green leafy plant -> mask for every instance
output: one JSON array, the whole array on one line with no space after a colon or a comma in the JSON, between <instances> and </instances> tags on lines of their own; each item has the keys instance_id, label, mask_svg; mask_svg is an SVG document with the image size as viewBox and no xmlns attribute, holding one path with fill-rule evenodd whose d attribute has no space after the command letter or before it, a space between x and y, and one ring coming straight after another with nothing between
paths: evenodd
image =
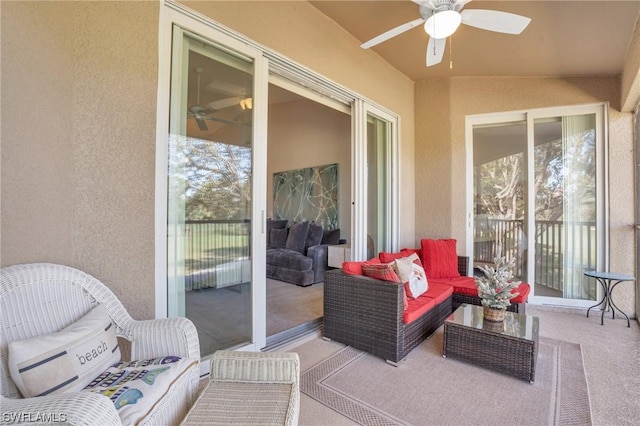
<instances>
[{"instance_id":1,"label":"green leafy plant","mask_svg":"<svg viewBox=\"0 0 640 426\"><path fill-rule=\"evenodd\" d=\"M510 300L514 297L518 296L518 292L512 292L512 290L520 285L521 281L512 280L513 276L512 269L515 263L515 259L511 259L507 262L505 257L498 256L494 259L495 267L489 266L484 266L479 269L484 273L484 277L476 277L475 282L478 289L478 294L484 307L495 309L506 309L510 304Z\"/></svg>"}]
</instances>

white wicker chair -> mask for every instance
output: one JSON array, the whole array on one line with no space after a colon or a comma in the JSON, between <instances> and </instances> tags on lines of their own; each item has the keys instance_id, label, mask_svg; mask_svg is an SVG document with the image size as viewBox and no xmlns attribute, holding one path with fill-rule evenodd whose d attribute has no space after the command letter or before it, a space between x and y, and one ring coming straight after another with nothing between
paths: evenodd
<instances>
[{"instance_id":1,"label":"white wicker chair","mask_svg":"<svg viewBox=\"0 0 640 426\"><path fill-rule=\"evenodd\" d=\"M0 269L0 404L2 411L1 423L12 423L21 416L22 420L49 419L53 413L67 423L77 425L117 425L121 423L113 404L107 397L89 392L73 392L33 398L22 398L9 373L7 361L9 342L56 332L78 320L100 303L106 307L116 327L116 334L131 342L131 359L136 360L170 355L200 359L198 335L194 326L187 318L175 318L139 321L133 320L122 304L106 286L92 276L71 267L43 263L8 266ZM170 389L163 399L155 406L144 424L172 425L179 423L187 413L197 395L199 376L199 365L195 363Z\"/></svg>"}]
</instances>

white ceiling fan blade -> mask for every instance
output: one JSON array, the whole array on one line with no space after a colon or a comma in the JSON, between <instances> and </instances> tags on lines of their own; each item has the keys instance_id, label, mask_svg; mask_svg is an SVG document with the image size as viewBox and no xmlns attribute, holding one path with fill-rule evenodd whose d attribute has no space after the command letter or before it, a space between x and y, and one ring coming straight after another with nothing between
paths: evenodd
<instances>
[{"instance_id":1,"label":"white ceiling fan blade","mask_svg":"<svg viewBox=\"0 0 640 426\"><path fill-rule=\"evenodd\" d=\"M242 98L238 96L226 98L211 102L205 105L210 109L216 111L234 106L239 105Z\"/></svg>"},{"instance_id":2,"label":"white ceiling fan blade","mask_svg":"<svg viewBox=\"0 0 640 426\"><path fill-rule=\"evenodd\" d=\"M479 9L466 9L461 12L462 19L462 23L467 25L486 30L503 33L512 34L520 34L530 23L531 19L523 16L500 11Z\"/></svg>"},{"instance_id":3,"label":"white ceiling fan blade","mask_svg":"<svg viewBox=\"0 0 640 426\"><path fill-rule=\"evenodd\" d=\"M446 39L437 39L430 37L427 48L426 55L426 65L427 67L439 64L442 60L444 52L446 45Z\"/></svg>"},{"instance_id":4,"label":"white ceiling fan blade","mask_svg":"<svg viewBox=\"0 0 640 426\"><path fill-rule=\"evenodd\" d=\"M410 0L413 2L421 6L425 6L432 9L437 9L438 4L441 3L439 0ZM458 0L454 2L454 6L458 7L454 10L460 10L461 8L472 0Z\"/></svg>"},{"instance_id":5,"label":"white ceiling fan blade","mask_svg":"<svg viewBox=\"0 0 640 426\"><path fill-rule=\"evenodd\" d=\"M377 36L370 40L362 44L360 47L364 49L367 49L400 34L409 30L425 22L425 19L421 18L417 19L401 25L390 30Z\"/></svg>"}]
</instances>

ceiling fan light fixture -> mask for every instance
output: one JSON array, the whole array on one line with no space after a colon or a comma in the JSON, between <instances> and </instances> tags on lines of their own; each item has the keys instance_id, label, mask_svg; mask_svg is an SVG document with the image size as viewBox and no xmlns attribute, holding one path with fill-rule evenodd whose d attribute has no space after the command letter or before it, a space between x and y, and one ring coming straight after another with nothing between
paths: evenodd
<instances>
[{"instance_id":1,"label":"ceiling fan light fixture","mask_svg":"<svg viewBox=\"0 0 640 426\"><path fill-rule=\"evenodd\" d=\"M251 110L253 105L252 104L252 99L253 98L249 97L240 100L240 105L243 111L244 110Z\"/></svg>"},{"instance_id":2,"label":"ceiling fan light fixture","mask_svg":"<svg viewBox=\"0 0 640 426\"><path fill-rule=\"evenodd\" d=\"M454 33L461 23L462 18L459 12L452 10L447 10L445 11L437 12L427 19L424 25L424 29L429 36L438 39L443 39L448 37Z\"/></svg>"}]
</instances>

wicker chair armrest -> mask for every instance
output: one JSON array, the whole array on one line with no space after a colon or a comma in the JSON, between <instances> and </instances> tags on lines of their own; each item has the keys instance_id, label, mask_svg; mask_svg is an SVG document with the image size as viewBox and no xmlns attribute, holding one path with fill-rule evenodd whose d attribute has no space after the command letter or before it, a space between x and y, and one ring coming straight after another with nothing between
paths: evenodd
<instances>
[{"instance_id":1,"label":"wicker chair armrest","mask_svg":"<svg viewBox=\"0 0 640 426\"><path fill-rule=\"evenodd\" d=\"M273 352L267 353L218 350L213 354L211 362L211 380L249 381L254 382L278 382L295 384L297 389L300 378L300 366L298 354L294 353Z\"/></svg>"},{"instance_id":2,"label":"wicker chair armrest","mask_svg":"<svg viewBox=\"0 0 640 426\"><path fill-rule=\"evenodd\" d=\"M102 425L121 425L121 421L113 403L110 399L102 395L90 392L74 392L40 397L17 399L7 398L0 396L0 404L2 411L0 424L31 423L35 422L39 424L50 423L64 423L74 425L83 425L92 426L98 422Z\"/></svg>"},{"instance_id":3,"label":"wicker chair armrest","mask_svg":"<svg viewBox=\"0 0 640 426\"><path fill-rule=\"evenodd\" d=\"M195 326L189 319L182 317L175 317L150 320L132 321L126 326L126 334L131 343L131 359L146 359L170 355L190 358L200 360L199 340Z\"/></svg>"}]
</instances>

